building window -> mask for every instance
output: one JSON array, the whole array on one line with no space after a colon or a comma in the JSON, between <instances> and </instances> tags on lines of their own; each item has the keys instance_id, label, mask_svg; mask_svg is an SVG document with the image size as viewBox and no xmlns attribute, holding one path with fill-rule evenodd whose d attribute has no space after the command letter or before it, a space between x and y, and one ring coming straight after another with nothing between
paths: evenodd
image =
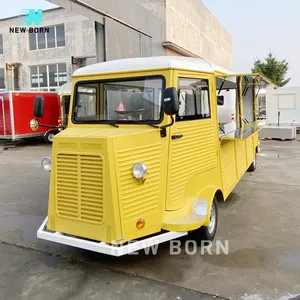
<instances>
[{"instance_id":1,"label":"building window","mask_svg":"<svg viewBox=\"0 0 300 300\"><path fill-rule=\"evenodd\" d=\"M0 34L0 55L4 53L3 50L3 36L4 35Z\"/></svg>"},{"instance_id":2,"label":"building window","mask_svg":"<svg viewBox=\"0 0 300 300\"><path fill-rule=\"evenodd\" d=\"M5 89L5 75L4 68L0 68L0 89Z\"/></svg>"},{"instance_id":3,"label":"building window","mask_svg":"<svg viewBox=\"0 0 300 300\"><path fill-rule=\"evenodd\" d=\"M176 120L179 121L210 118L210 110L209 89L208 80L204 79L179 78L179 109Z\"/></svg>"},{"instance_id":4,"label":"building window","mask_svg":"<svg viewBox=\"0 0 300 300\"><path fill-rule=\"evenodd\" d=\"M50 26L49 31L47 34L47 48L52 48L56 47L55 31L55 27L51 27Z\"/></svg>"},{"instance_id":5,"label":"building window","mask_svg":"<svg viewBox=\"0 0 300 300\"><path fill-rule=\"evenodd\" d=\"M31 90L52 91L57 91L59 87L67 82L67 72L65 62L60 64L55 64L35 66L30 67Z\"/></svg>"},{"instance_id":6,"label":"building window","mask_svg":"<svg viewBox=\"0 0 300 300\"><path fill-rule=\"evenodd\" d=\"M56 39L57 47L60 47L65 46L65 34L64 25L58 25L60 26L56 26Z\"/></svg>"},{"instance_id":7,"label":"building window","mask_svg":"<svg viewBox=\"0 0 300 300\"><path fill-rule=\"evenodd\" d=\"M46 27L49 28L49 32L46 33L42 32L34 33L29 33L29 46L30 50L39 50L52 48L61 47L65 46L65 31L63 23L62 25L58 25L50 27Z\"/></svg>"}]
</instances>

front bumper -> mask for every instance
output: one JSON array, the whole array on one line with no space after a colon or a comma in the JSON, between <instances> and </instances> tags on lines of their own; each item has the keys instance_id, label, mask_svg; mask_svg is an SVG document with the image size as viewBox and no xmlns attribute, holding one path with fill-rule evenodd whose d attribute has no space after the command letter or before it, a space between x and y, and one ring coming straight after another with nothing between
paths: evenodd
<instances>
[{"instance_id":1,"label":"front bumper","mask_svg":"<svg viewBox=\"0 0 300 300\"><path fill-rule=\"evenodd\" d=\"M188 232L171 232L161 233L155 236L137 241L131 241L125 245L114 246L103 242L93 241L81 238L68 235L58 232L51 231L47 230L47 226L48 216L46 218L40 227L37 232L37 237L40 239L46 240L82 249L89 250L95 252L109 255L118 257L135 252L139 250L151 247L158 244L178 238L184 236L188 234Z\"/></svg>"}]
</instances>

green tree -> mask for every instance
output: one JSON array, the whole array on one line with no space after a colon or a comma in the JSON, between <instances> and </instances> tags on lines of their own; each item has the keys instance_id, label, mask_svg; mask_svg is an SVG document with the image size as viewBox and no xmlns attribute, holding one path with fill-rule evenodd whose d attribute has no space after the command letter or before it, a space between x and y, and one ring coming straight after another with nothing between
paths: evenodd
<instances>
[{"instance_id":1,"label":"green tree","mask_svg":"<svg viewBox=\"0 0 300 300\"><path fill-rule=\"evenodd\" d=\"M291 78L285 78L288 70L289 69L288 62L285 60L280 61L276 59L276 57L271 53L269 53L267 57L263 61L259 59L257 59L254 63L254 67L252 68L252 72L255 73L260 73L271 79L273 83L280 87L284 86L289 82Z\"/></svg>"}]
</instances>

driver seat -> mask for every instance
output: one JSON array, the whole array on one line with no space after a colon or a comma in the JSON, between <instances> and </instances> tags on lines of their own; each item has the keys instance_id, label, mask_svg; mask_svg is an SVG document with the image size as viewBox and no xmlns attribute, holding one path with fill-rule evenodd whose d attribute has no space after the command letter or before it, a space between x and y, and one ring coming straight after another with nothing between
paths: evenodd
<instances>
[{"instance_id":1,"label":"driver seat","mask_svg":"<svg viewBox=\"0 0 300 300\"><path fill-rule=\"evenodd\" d=\"M129 100L129 105L128 110L133 110L131 111L143 109L143 93L135 93L133 94L132 94Z\"/></svg>"}]
</instances>

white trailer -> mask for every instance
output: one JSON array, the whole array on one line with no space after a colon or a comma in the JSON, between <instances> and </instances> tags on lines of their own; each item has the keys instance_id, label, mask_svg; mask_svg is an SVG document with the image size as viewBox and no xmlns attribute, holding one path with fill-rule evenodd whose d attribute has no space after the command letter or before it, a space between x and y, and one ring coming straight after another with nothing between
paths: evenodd
<instances>
[{"instance_id":1,"label":"white trailer","mask_svg":"<svg viewBox=\"0 0 300 300\"><path fill-rule=\"evenodd\" d=\"M273 126L294 126L298 128L300 127L300 87L285 87L281 88L276 88L278 89L270 88L266 88L266 117L268 125Z\"/></svg>"},{"instance_id":2,"label":"white trailer","mask_svg":"<svg viewBox=\"0 0 300 300\"><path fill-rule=\"evenodd\" d=\"M258 101L259 114L262 118L265 114L265 125L259 134L260 138L275 139L296 139L296 129L300 127L300 87L291 87L275 88L274 86L270 86L259 92Z\"/></svg>"},{"instance_id":3,"label":"white trailer","mask_svg":"<svg viewBox=\"0 0 300 300\"><path fill-rule=\"evenodd\" d=\"M218 96L223 96L223 103L222 101L218 101L218 117L219 123L226 124L228 123L235 122L235 117L236 97L236 91L232 89L233 90L221 90L218 94Z\"/></svg>"},{"instance_id":4,"label":"white trailer","mask_svg":"<svg viewBox=\"0 0 300 300\"><path fill-rule=\"evenodd\" d=\"M222 90L218 92L218 119L220 127L220 134L226 134L232 132L236 130L236 118L235 114L236 106L236 90L232 89L227 89L229 90Z\"/></svg>"}]
</instances>

